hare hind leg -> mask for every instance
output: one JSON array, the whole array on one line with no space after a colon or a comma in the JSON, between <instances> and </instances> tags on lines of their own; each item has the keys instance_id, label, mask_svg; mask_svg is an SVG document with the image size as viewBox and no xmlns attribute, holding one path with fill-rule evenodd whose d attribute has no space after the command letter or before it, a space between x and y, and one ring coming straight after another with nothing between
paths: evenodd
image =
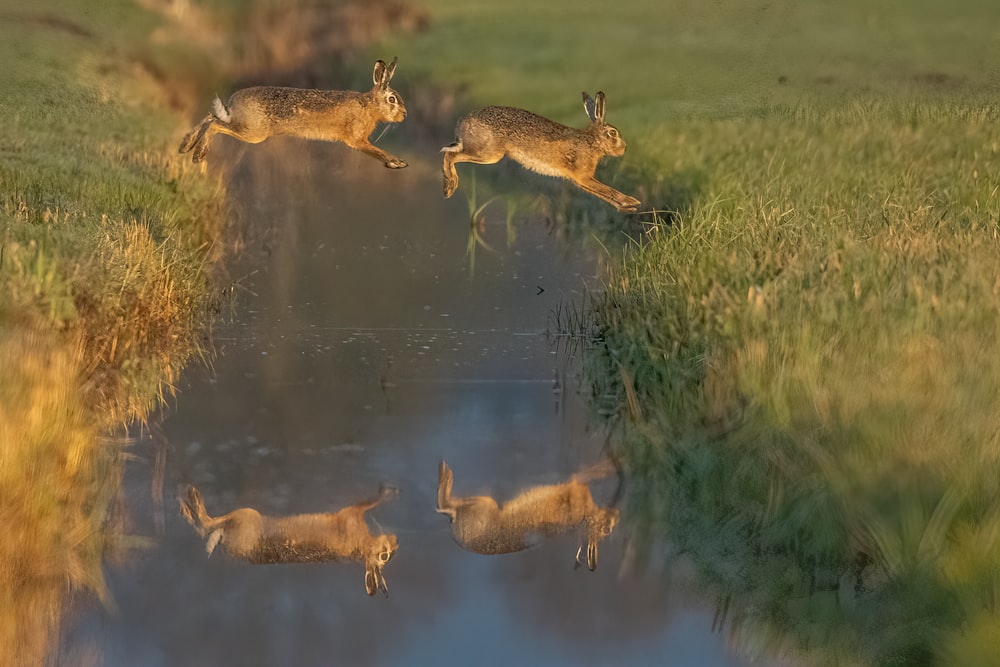
<instances>
[{"instance_id":1,"label":"hare hind leg","mask_svg":"<svg viewBox=\"0 0 1000 667\"><path fill-rule=\"evenodd\" d=\"M189 142L193 147L192 162L197 163L202 162L206 157L212 138L216 134L228 135L246 143L255 144L260 143L267 139L270 135L267 127L256 126L236 128L232 123L228 123L211 115L201 124L193 141L187 136L182 143L181 148L185 148ZM186 150L192 150L189 146Z\"/></svg>"},{"instance_id":2,"label":"hare hind leg","mask_svg":"<svg viewBox=\"0 0 1000 667\"><path fill-rule=\"evenodd\" d=\"M184 136L178 148L178 154L184 154L192 150L196 144L199 138L203 136L208 124L214 119L213 115L209 114Z\"/></svg>"},{"instance_id":3,"label":"hare hind leg","mask_svg":"<svg viewBox=\"0 0 1000 667\"><path fill-rule=\"evenodd\" d=\"M458 176L454 166L458 162L468 162L478 164L493 164L499 162L505 155L504 150L479 150L465 147L461 139L441 150L444 155L443 162L443 174L444 178L443 191L445 198L450 198L458 186Z\"/></svg>"},{"instance_id":4,"label":"hare hind leg","mask_svg":"<svg viewBox=\"0 0 1000 667\"><path fill-rule=\"evenodd\" d=\"M204 537L210 529L209 525L213 520L207 513L201 493L193 486L187 486L179 489L178 499L180 504L180 508L183 515L200 536Z\"/></svg>"}]
</instances>

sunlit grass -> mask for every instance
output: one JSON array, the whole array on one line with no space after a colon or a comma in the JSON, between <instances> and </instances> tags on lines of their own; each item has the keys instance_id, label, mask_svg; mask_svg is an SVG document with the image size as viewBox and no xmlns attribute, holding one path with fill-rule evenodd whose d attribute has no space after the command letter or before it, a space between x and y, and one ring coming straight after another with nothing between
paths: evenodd
<instances>
[{"instance_id":1,"label":"sunlit grass","mask_svg":"<svg viewBox=\"0 0 1000 667\"><path fill-rule=\"evenodd\" d=\"M666 536L699 563L717 595L730 598L729 613L745 629L769 627L789 650L818 646L812 660L829 664L852 654L864 662L913 664L942 659L941 645L959 641L966 619L996 624L1000 580L996 555L1000 348L994 333L1000 323L1000 195L1000 150L991 135L998 109L956 103L921 106L882 102L716 124L711 134L694 129L700 147L687 164L704 177L670 223L642 247L630 247L600 315L606 347L604 392L624 403L636 392L649 417L625 437L636 485L635 508L647 517L646 529ZM948 564L971 559L979 565L959 572ZM755 635L740 633L750 647ZM683 155L688 138L675 145Z\"/></svg>"},{"instance_id":2,"label":"sunlit grass","mask_svg":"<svg viewBox=\"0 0 1000 667\"><path fill-rule=\"evenodd\" d=\"M708 4L692 0L623 0L614 4L516 1L501 3L470 3L457 0L426 0L422 3L431 13L430 29L416 36L403 35L378 47L400 57L399 89L406 97L406 78L417 79L426 73L465 92L467 104L509 104L526 107L570 125L584 118L578 104L580 91L604 90L608 96L608 116L635 145L645 144L648 131L679 118L740 118L760 108L788 104L798 107L804 99L826 103L868 92L917 97L950 95L954 90L977 91L985 98L997 83L995 56L1000 7L988 0L966 0L958 4L897 0L873 3L856 0L834 3L815 1L748 2L729 0Z\"/></svg>"},{"instance_id":3,"label":"sunlit grass","mask_svg":"<svg viewBox=\"0 0 1000 667\"><path fill-rule=\"evenodd\" d=\"M81 4L50 0L4 11L0 29L0 90L0 268L0 521L5 537L0 552L0 663L41 665L57 634L66 588L103 593L102 559L117 536L107 529L108 508L118 490L121 452L104 438L111 430L144 418L171 393L181 367L201 352L196 333L206 324L210 305L207 263L222 252L216 241L221 219L219 186L171 155L185 122L171 106L178 98L164 86L159 67L175 56L167 49L158 51L148 38L161 19L129 1Z\"/></svg>"},{"instance_id":4,"label":"sunlit grass","mask_svg":"<svg viewBox=\"0 0 1000 667\"><path fill-rule=\"evenodd\" d=\"M101 557L116 532L103 530L109 503L118 491L119 452L98 437L142 419L171 396L183 366L203 352L198 340L215 304L207 274L224 253L222 180L176 155L177 142L214 95L232 90L243 76L260 77L279 69L284 83L316 83L345 52L387 25L419 22L421 14L347 3L208 0L180 2L42 0L28 5L0 8L0 57L8 65L0 71L0 361L0 446L0 523L8 536L0 550L0 664L41 664L53 643L66 586L102 592Z\"/></svg>"},{"instance_id":5,"label":"sunlit grass","mask_svg":"<svg viewBox=\"0 0 1000 667\"><path fill-rule=\"evenodd\" d=\"M81 374L82 347L65 342L60 335L21 327L0 326L0 365L5 379L0 385L0 511L0 528L5 536L0 569L0 644L6 664L31 664L47 653L51 633L57 629L65 586L95 591L103 597L104 587L100 564L105 546L104 525L106 504L117 485L116 450L98 439L99 430L82 402L78 388Z\"/></svg>"},{"instance_id":6,"label":"sunlit grass","mask_svg":"<svg viewBox=\"0 0 1000 667\"><path fill-rule=\"evenodd\" d=\"M0 211L5 259L0 269L8 310L42 317L56 328L80 332L91 362L86 385L100 395L94 400L111 425L143 417L151 402L144 398L137 403L105 385L120 382L142 388L146 395L162 394L158 382L169 386L177 370L192 353L190 337L170 329L179 326L189 331L204 315L195 303L204 298L203 260L219 252L213 245L219 204L209 204L218 193L196 171L169 157L179 118L156 108L163 92L147 78L125 76L131 65L86 42L58 49L59 31L25 13L6 23L12 38L4 42L11 55L27 50L45 54L37 59L22 58L17 61L32 64L3 71L4 89L18 92L0 99L0 113L12 120L4 125L0 139L6 147L0 162ZM88 33L99 28L68 12L54 15ZM132 9L141 27L146 13Z\"/></svg>"},{"instance_id":7,"label":"sunlit grass","mask_svg":"<svg viewBox=\"0 0 1000 667\"><path fill-rule=\"evenodd\" d=\"M608 94L608 117L629 141L629 153L601 171L646 204L648 228L635 242L620 233L621 258L612 244L607 298L594 308L600 343L589 357L596 409L617 416L631 473L631 522L645 539L667 543L693 560L735 642L751 653L785 652L819 664L989 664L1000 628L1000 522L996 476L1000 461L1000 261L1000 66L992 59L1000 50L1000 5L984 2L706 3L626 0L610 8L562 2L484 4L429 0L433 27L419 38L400 38L387 46L417 77L452 84L465 93L464 105L514 104L579 127L578 91L600 88Z\"/></svg>"}]
</instances>

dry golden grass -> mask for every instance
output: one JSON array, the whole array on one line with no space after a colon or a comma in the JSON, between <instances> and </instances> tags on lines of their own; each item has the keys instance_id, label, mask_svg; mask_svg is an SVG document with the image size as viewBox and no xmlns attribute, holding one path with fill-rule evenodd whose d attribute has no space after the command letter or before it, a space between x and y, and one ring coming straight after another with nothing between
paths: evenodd
<instances>
[{"instance_id":1,"label":"dry golden grass","mask_svg":"<svg viewBox=\"0 0 1000 667\"><path fill-rule=\"evenodd\" d=\"M144 418L171 390L181 368L200 352L197 335L207 322L211 297L206 272L220 252L221 189L192 167L170 157L186 119L164 112L166 95L146 69L120 54L137 52L129 41L149 28L148 18L129 2L109 3L84 11L74 3L53 0L6 14L0 26L0 58L19 65L0 70L0 112L6 120L0 131L0 532L0 665L41 665L57 639L65 593L73 589L104 595L101 560L119 545L119 532L107 526L108 507L120 488L120 452L103 437L111 430Z\"/></svg>"},{"instance_id":2,"label":"dry golden grass","mask_svg":"<svg viewBox=\"0 0 1000 667\"><path fill-rule=\"evenodd\" d=\"M310 59L343 53L390 23L407 23L411 10L399 3L303 3L297 8L266 2L207 8L202 3L114 0L84 6L74 0L45 0L0 12L0 60L17 65L0 70L0 236L0 527L5 537L0 556L0 665L40 664L53 643L67 586L103 594L101 559L120 541L117 530L104 530L109 504L120 488L120 456L101 436L145 418L174 391L181 369L204 352L198 341L216 305L208 273L229 250L223 241L226 216L222 179L176 157L176 147L191 118L203 112L212 92L255 69L301 70L307 78L327 70L309 68Z\"/></svg>"},{"instance_id":3,"label":"dry golden grass","mask_svg":"<svg viewBox=\"0 0 1000 667\"><path fill-rule=\"evenodd\" d=\"M17 327L0 327L0 364L4 377L0 390L0 511L0 605L0 646L6 647L0 654L6 665L40 664L57 630L65 586L90 589L103 596L103 583L100 566L104 544L103 529L107 496L117 485L114 449L102 443L88 410L83 406L78 389L82 370L82 345L68 344L61 334Z\"/></svg>"}]
</instances>

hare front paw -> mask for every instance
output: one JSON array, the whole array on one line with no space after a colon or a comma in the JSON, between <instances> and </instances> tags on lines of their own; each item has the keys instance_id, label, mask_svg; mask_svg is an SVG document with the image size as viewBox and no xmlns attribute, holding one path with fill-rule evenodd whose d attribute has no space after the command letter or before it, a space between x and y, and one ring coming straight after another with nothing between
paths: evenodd
<instances>
[{"instance_id":1,"label":"hare front paw","mask_svg":"<svg viewBox=\"0 0 1000 667\"><path fill-rule=\"evenodd\" d=\"M396 158L391 158L384 163L387 168L396 169L406 168L408 166L406 162L400 159Z\"/></svg>"},{"instance_id":2,"label":"hare front paw","mask_svg":"<svg viewBox=\"0 0 1000 667\"><path fill-rule=\"evenodd\" d=\"M641 203L640 201L627 195L624 199L616 204L616 208L621 212L635 213Z\"/></svg>"}]
</instances>

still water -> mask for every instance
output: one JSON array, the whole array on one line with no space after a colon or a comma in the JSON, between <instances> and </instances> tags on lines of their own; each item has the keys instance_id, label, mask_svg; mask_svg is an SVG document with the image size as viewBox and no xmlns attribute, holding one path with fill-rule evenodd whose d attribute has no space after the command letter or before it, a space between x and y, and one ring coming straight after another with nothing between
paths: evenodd
<instances>
[{"instance_id":1,"label":"still water","mask_svg":"<svg viewBox=\"0 0 1000 667\"><path fill-rule=\"evenodd\" d=\"M78 664L83 656L105 665L742 665L727 650L725 636L712 632L712 606L692 593L684 573L640 567L628 545L627 516L601 545L597 570L574 567L576 536L555 537L528 551L490 557L465 551L453 540L448 517L436 512L439 462L444 458L454 473L455 495L489 494L501 501L535 485L559 483L601 458L606 433L589 416L576 360L555 335L554 312L583 303L587 289L598 289L595 253L560 243L543 219L524 216L508 245L502 205L481 232L496 252L480 247L470 276L468 208L461 191L447 202L440 195L440 175L431 167L393 171L341 147L286 140L253 147L218 141L209 169L227 165L227 183L247 247L227 268L237 295L214 329L211 367L191 367L158 428L161 438L140 437L130 451L124 500L131 533L152 538L129 562L107 568L112 606L82 612L69 624L61 651L64 664ZM400 549L383 570L390 596L366 596L361 563L253 565L230 559L221 548L207 558L204 544L178 510L177 489L182 483L197 486L213 516L247 505L272 516L331 511L375 495L382 482L399 488L398 496L367 513L369 528L397 535ZM595 502L605 507L618 497L618 479L613 476L590 484ZM161 455L164 503L155 502L157 452Z\"/></svg>"}]
</instances>

